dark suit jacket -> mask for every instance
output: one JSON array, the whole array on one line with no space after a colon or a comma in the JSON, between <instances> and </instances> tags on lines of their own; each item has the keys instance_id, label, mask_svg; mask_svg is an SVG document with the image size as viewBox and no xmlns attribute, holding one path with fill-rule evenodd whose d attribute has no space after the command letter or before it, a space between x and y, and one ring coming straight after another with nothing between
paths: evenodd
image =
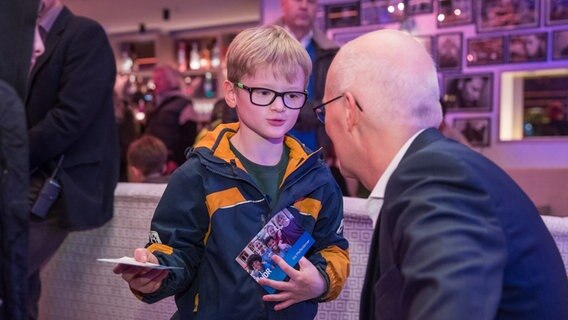
<instances>
[{"instance_id":1,"label":"dark suit jacket","mask_svg":"<svg viewBox=\"0 0 568 320\"><path fill-rule=\"evenodd\" d=\"M476 319L568 319L568 281L558 249L532 202L507 174L486 158L465 146L445 138L436 129L428 129L420 134L406 153L386 186L384 202L374 236L361 303L361 319Z\"/></svg>"},{"instance_id":2,"label":"dark suit jacket","mask_svg":"<svg viewBox=\"0 0 568 320\"><path fill-rule=\"evenodd\" d=\"M28 154L24 109L21 101L12 87L0 78L0 280L0 319L20 320L27 319L26 308L27 259L28 219L29 212L27 192L28 188L28 166L27 162Z\"/></svg>"},{"instance_id":3,"label":"dark suit jacket","mask_svg":"<svg viewBox=\"0 0 568 320\"><path fill-rule=\"evenodd\" d=\"M115 60L105 32L99 24L89 19L75 16L67 8L63 8L47 36L45 53L39 58L30 75L30 86L26 104L29 132L30 154L30 169L39 168L53 168L54 163L64 154L63 170L59 174L65 211L60 219L62 226L75 230L86 229L102 225L112 217L113 196L118 174L118 143L114 113L112 95L116 72Z\"/></svg>"}]
</instances>

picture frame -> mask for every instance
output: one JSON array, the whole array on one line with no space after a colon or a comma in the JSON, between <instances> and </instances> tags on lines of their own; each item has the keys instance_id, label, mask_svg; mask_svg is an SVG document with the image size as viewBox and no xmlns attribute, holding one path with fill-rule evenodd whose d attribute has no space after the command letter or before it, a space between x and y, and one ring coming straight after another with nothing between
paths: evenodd
<instances>
[{"instance_id":1,"label":"picture frame","mask_svg":"<svg viewBox=\"0 0 568 320\"><path fill-rule=\"evenodd\" d=\"M400 10L397 5L402 2L398 0L384 0L380 1L372 0L362 0L360 5L361 7L361 25L371 25L380 24L397 23L402 22L405 16L405 10ZM389 12L389 7L392 7L392 12Z\"/></svg>"},{"instance_id":2,"label":"picture frame","mask_svg":"<svg viewBox=\"0 0 568 320\"><path fill-rule=\"evenodd\" d=\"M455 129L462 133L472 147L489 147L490 145L491 120L490 117L477 117L475 118L454 118L453 125L454 129Z\"/></svg>"},{"instance_id":3,"label":"picture frame","mask_svg":"<svg viewBox=\"0 0 568 320\"><path fill-rule=\"evenodd\" d=\"M477 32L487 32L500 31L525 28L534 28L539 26L540 20L540 1L530 0L478 0L477 2L476 19Z\"/></svg>"},{"instance_id":4,"label":"picture frame","mask_svg":"<svg viewBox=\"0 0 568 320\"><path fill-rule=\"evenodd\" d=\"M505 62L504 58L505 44L504 36L497 36L494 37L469 38L467 41L467 47L466 60L468 66L479 66L495 64L501 64Z\"/></svg>"},{"instance_id":5,"label":"picture frame","mask_svg":"<svg viewBox=\"0 0 568 320\"><path fill-rule=\"evenodd\" d=\"M367 28L362 30L361 28L349 28L347 29L333 29L328 32L328 36L336 43L341 46L354 39L368 32L380 29L381 28Z\"/></svg>"},{"instance_id":6,"label":"picture frame","mask_svg":"<svg viewBox=\"0 0 568 320\"><path fill-rule=\"evenodd\" d=\"M546 61L548 54L548 32L540 32L536 33L532 33L509 35L507 38L507 62L514 63Z\"/></svg>"},{"instance_id":7,"label":"picture frame","mask_svg":"<svg viewBox=\"0 0 568 320\"><path fill-rule=\"evenodd\" d=\"M559 30L553 31L552 36L552 60L559 60L568 59L568 28L563 30Z\"/></svg>"},{"instance_id":8,"label":"picture frame","mask_svg":"<svg viewBox=\"0 0 568 320\"><path fill-rule=\"evenodd\" d=\"M543 0L545 9L545 23L547 26L554 25L568 24L568 0Z\"/></svg>"},{"instance_id":9,"label":"picture frame","mask_svg":"<svg viewBox=\"0 0 568 320\"><path fill-rule=\"evenodd\" d=\"M474 22L474 8L472 0L438 0L437 22L438 28L449 27L459 25L470 24Z\"/></svg>"},{"instance_id":10,"label":"picture frame","mask_svg":"<svg viewBox=\"0 0 568 320\"><path fill-rule=\"evenodd\" d=\"M433 37L434 36L428 35L415 35L414 37L421 43L432 57L434 57Z\"/></svg>"},{"instance_id":11,"label":"picture frame","mask_svg":"<svg viewBox=\"0 0 568 320\"><path fill-rule=\"evenodd\" d=\"M539 75L532 75L522 78L522 83L523 137L547 137L564 138L568 137L568 121L566 112L568 105L566 90L568 87L568 73L559 74Z\"/></svg>"},{"instance_id":12,"label":"picture frame","mask_svg":"<svg viewBox=\"0 0 568 320\"><path fill-rule=\"evenodd\" d=\"M434 12L433 11L433 0L408 0L406 9L404 10L407 10L407 14L410 15L426 14Z\"/></svg>"},{"instance_id":13,"label":"picture frame","mask_svg":"<svg viewBox=\"0 0 568 320\"><path fill-rule=\"evenodd\" d=\"M336 28L340 28L357 26L361 26L361 8L359 2L351 2L347 3L325 5L325 22L326 30Z\"/></svg>"},{"instance_id":14,"label":"picture frame","mask_svg":"<svg viewBox=\"0 0 568 320\"><path fill-rule=\"evenodd\" d=\"M447 107L447 112L488 112L492 110L493 96L493 73L478 73L476 74L446 74L443 81L444 85L442 98Z\"/></svg>"},{"instance_id":15,"label":"picture frame","mask_svg":"<svg viewBox=\"0 0 568 320\"><path fill-rule=\"evenodd\" d=\"M434 60L440 71L457 71L461 69L463 49L463 36L461 32L453 32L451 33L444 33L436 35L436 55Z\"/></svg>"}]
</instances>

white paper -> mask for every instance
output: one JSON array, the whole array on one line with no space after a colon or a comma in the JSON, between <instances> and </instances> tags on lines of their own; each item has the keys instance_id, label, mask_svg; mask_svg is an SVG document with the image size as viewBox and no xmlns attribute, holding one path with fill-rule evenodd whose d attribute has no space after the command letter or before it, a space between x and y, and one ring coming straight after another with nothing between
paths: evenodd
<instances>
[{"instance_id":1,"label":"white paper","mask_svg":"<svg viewBox=\"0 0 568 320\"><path fill-rule=\"evenodd\" d=\"M101 258L97 259L97 261L113 263L118 264L123 264L127 265L143 267L147 268L164 270L165 269L183 269L182 267L170 266L168 266L157 264L147 262L145 263L137 261L134 258L125 256L124 257L118 258Z\"/></svg>"}]
</instances>

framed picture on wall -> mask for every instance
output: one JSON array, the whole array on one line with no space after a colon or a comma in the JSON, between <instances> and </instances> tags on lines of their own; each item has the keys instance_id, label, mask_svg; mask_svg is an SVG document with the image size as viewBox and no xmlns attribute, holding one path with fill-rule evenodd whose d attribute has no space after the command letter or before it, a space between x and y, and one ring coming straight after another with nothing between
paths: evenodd
<instances>
[{"instance_id":1,"label":"framed picture on wall","mask_svg":"<svg viewBox=\"0 0 568 320\"><path fill-rule=\"evenodd\" d=\"M363 30L360 28L347 28L350 30L340 29L333 29L328 32L328 36L341 46L354 39L368 32L380 29L381 28L366 28Z\"/></svg>"},{"instance_id":2,"label":"framed picture on wall","mask_svg":"<svg viewBox=\"0 0 568 320\"><path fill-rule=\"evenodd\" d=\"M408 10L408 14L412 15L432 13L433 11L433 0L408 0L407 8L404 9Z\"/></svg>"},{"instance_id":3,"label":"framed picture on wall","mask_svg":"<svg viewBox=\"0 0 568 320\"><path fill-rule=\"evenodd\" d=\"M359 26L361 23L360 5L359 2L351 2L349 3L333 4L325 6L325 21L326 29Z\"/></svg>"},{"instance_id":4,"label":"framed picture on wall","mask_svg":"<svg viewBox=\"0 0 568 320\"><path fill-rule=\"evenodd\" d=\"M500 31L505 30L524 28L539 27L539 1L531 0L480 0L476 2L478 6L476 11L477 31L482 32Z\"/></svg>"},{"instance_id":5,"label":"framed picture on wall","mask_svg":"<svg viewBox=\"0 0 568 320\"><path fill-rule=\"evenodd\" d=\"M548 33L544 32L532 33L513 35L507 37L508 48L507 57L508 57L507 62L525 62L546 61L547 57L548 39Z\"/></svg>"},{"instance_id":6,"label":"framed picture on wall","mask_svg":"<svg viewBox=\"0 0 568 320\"><path fill-rule=\"evenodd\" d=\"M426 49L430 54L433 58L434 57L433 52L433 46L432 41L433 37L429 35L416 35L418 36L414 36Z\"/></svg>"},{"instance_id":7,"label":"framed picture on wall","mask_svg":"<svg viewBox=\"0 0 568 320\"><path fill-rule=\"evenodd\" d=\"M438 34L436 38L436 53L435 60L439 70L443 71L460 70L461 68L461 59L463 50L462 47L462 33L456 32L450 33Z\"/></svg>"},{"instance_id":8,"label":"framed picture on wall","mask_svg":"<svg viewBox=\"0 0 568 320\"><path fill-rule=\"evenodd\" d=\"M403 21L405 17L405 8L400 6L401 1L397 0L384 0L380 1L372 0L370 1L379 3L379 23L383 24L399 22Z\"/></svg>"},{"instance_id":9,"label":"framed picture on wall","mask_svg":"<svg viewBox=\"0 0 568 320\"><path fill-rule=\"evenodd\" d=\"M552 59L557 60L564 59L568 59L568 29L563 30L557 30L552 33Z\"/></svg>"},{"instance_id":10,"label":"framed picture on wall","mask_svg":"<svg viewBox=\"0 0 568 320\"><path fill-rule=\"evenodd\" d=\"M493 73L486 74L449 74L444 77L444 84L443 99L447 107L447 112L486 112L492 110L493 92Z\"/></svg>"},{"instance_id":11,"label":"framed picture on wall","mask_svg":"<svg viewBox=\"0 0 568 320\"><path fill-rule=\"evenodd\" d=\"M468 66L477 66L504 63L504 38L501 36L498 37L480 38L470 38L467 42L467 47L466 60Z\"/></svg>"},{"instance_id":12,"label":"framed picture on wall","mask_svg":"<svg viewBox=\"0 0 568 320\"><path fill-rule=\"evenodd\" d=\"M473 23L474 15L472 0L438 0L438 6L437 19L439 28Z\"/></svg>"},{"instance_id":13,"label":"framed picture on wall","mask_svg":"<svg viewBox=\"0 0 568 320\"><path fill-rule=\"evenodd\" d=\"M490 146L490 133L491 119L488 117L480 117L478 118L455 118L453 123L453 127L464 135L472 147L486 147Z\"/></svg>"},{"instance_id":14,"label":"framed picture on wall","mask_svg":"<svg viewBox=\"0 0 568 320\"><path fill-rule=\"evenodd\" d=\"M568 0L543 0L545 7L545 21L546 25L551 25L568 24Z\"/></svg>"}]
</instances>

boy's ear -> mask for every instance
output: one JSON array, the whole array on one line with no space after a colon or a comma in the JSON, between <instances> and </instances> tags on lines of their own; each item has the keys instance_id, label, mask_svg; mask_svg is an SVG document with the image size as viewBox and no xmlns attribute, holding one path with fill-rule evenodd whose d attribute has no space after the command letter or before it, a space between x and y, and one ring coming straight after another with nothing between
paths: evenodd
<instances>
[{"instance_id":1,"label":"boy's ear","mask_svg":"<svg viewBox=\"0 0 568 320\"><path fill-rule=\"evenodd\" d=\"M236 90L237 89L233 83L227 80L225 80L223 84L223 86L225 94L225 100L228 106L232 108L235 108L237 103Z\"/></svg>"}]
</instances>

